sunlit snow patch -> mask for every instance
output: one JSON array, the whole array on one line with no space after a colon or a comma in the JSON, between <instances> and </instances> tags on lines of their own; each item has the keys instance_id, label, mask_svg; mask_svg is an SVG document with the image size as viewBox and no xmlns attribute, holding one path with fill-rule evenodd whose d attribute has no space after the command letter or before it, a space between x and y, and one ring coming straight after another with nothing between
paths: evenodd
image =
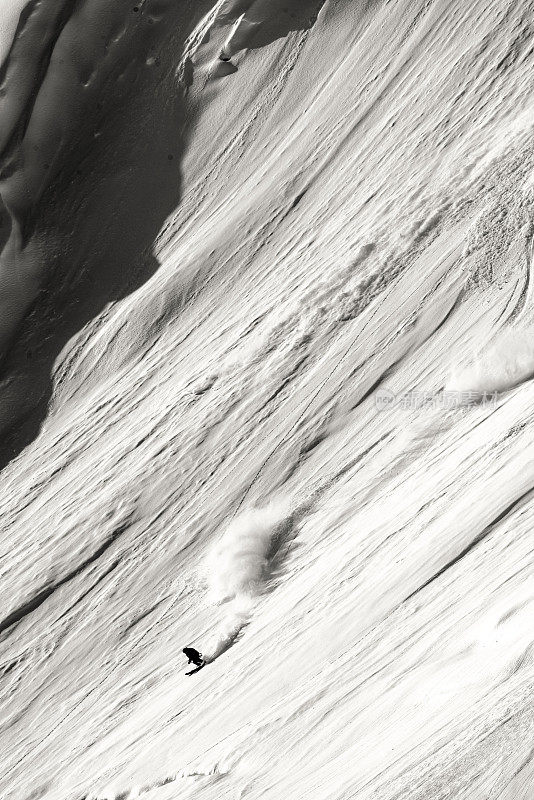
<instances>
[{"instance_id":1,"label":"sunlit snow patch","mask_svg":"<svg viewBox=\"0 0 534 800\"><path fill-rule=\"evenodd\" d=\"M490 392L503 392L534 376L534 330L530 328L510 328L501 334L495 342L486 350L478 354L468 365L458 369L454 369L445 387L446 392L474 393L474 398Z\"/></svg>"}]
</instances>

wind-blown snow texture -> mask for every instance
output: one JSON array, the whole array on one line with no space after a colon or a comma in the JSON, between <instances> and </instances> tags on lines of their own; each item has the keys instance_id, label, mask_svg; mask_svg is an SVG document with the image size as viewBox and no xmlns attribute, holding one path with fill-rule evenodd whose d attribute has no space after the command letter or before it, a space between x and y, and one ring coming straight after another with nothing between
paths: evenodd
<instances>
[{"instance_id":1,"label":"wind-blown snow texture","mask_svg":"<svg viewBox=\"0 0 534 800\"><path fill-rule=\"evenodd\" d=\"M530 800L534 789L533 647L534 363L532 292L534 149L532 4L524 0L238 1L132 0L31 1L3 28L0 115L0 254L1 446L0 794L3 800L110 798L316 798L320 800ZM185 678L184 645L206 652L212 661L196 675Z\"/></svg>"}]
</instances>

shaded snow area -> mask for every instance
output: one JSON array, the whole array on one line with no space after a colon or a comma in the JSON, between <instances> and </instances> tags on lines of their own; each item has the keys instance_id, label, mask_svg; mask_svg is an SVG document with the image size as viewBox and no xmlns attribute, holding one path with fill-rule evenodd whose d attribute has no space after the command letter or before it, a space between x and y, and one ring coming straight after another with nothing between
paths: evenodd
<instances>
[{"instance_id":1,"label":"shaded snow area","mask_svg":"<svg viewBox=\"0 0 534 800\"><path fill-rule=\"evenodd\" d=\"M137 0L11 0L1 9L0 132L0 577L0 797L4 800L226 800L531 800L534 796L534 319L532 282L534 235L534 23L529 0ZM208 663L188 677L184 646L199 649Z\"/></svg>"}]
</instances>

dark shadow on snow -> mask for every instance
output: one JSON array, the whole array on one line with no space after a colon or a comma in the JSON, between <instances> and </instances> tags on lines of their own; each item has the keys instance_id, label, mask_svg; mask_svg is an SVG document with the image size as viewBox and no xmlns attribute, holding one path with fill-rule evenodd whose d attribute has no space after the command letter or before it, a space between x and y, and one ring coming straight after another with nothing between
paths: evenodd
<instances>
[{"instance_id":1,"label":"dark shadow on snow","mask_svg":"<svg viewBox=\"0 0 534 800\"><path fill-rule=\"evenodd\" d=\"M54 364L66 344L110 303L123 299L145 283L160 266L152 249L165 221L180 204L182 189L181 162L193 121L191 110L187 110L187 88L179 84L175 72L193 23L212 6L210 0L161 2L165 10L162 22L150 20L150 34L143 33L142 47L130 40L130 58L108 68L99 94L81 94L86 98L70 135L75 145L65 147L57 173L31 213L29 243L46 262L45 278L35 302L15 333L0 371L0 470L36 438L47 415L53 387ZM0 214L0 237L5 241L5 213ZM145 64L147 52L155 56L151 67ZM137 19L144 9L131 4ZM34 6L34 2L28 4L26 16Z\"/></svg>"},{"instance_id":2,"label":"dark shadow on snow","mask_svg":"<svg viewBox=\"0 0 534 800\"><path fill-rule=\"evenodd\" d=\"M70 139L77 144L64 152L59 170L23 225L31 233L28 244L46 261L45 278L36 301L16 331L0 372L0 470L37 437L46 418L53 387L54 364L64 347L109 304L121 300L143 285L160 267L152 249L165 221L180 204L182 189L181 162L194 119L187 107L187 87L192 81L192 65L187 63L181 88L174 73L193 23L184 26L184 20L198 19L214 5L209 0L160 0L163 21L153 25L152 41L148 40L148 51L155 57L151 69L144 64L147 52L131 43L132 60L109 71L102 93L92 100L89 92ZM311 29L325 0L271 0L264 21L245 46L251 49L263 47L295 31ZM220 63L221 78L236 71L235 65ZM4 213L0 213L0 246L7 235ZM24 22L37 3L32 0L23 13ZM132 11L142 16L145 6L132 4Z\"/></svg>"}]
</instances>

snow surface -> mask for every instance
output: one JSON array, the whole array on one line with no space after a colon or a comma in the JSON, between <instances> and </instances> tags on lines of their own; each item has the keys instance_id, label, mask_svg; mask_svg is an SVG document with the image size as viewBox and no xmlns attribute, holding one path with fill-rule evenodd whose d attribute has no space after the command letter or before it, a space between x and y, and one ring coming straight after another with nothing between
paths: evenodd
<instances>
[{"instance_id":1,"label":"snow surface","mask_svg":"<svg viewBox=\"0 0 534 800\"><path fill-rule=\"evenodd\" d=\"M26 4L26 0L3 0L1 9L0 24L0 61L4 60L8 52L14 37L21 11Z\"/></svg>"},{"instance_id":2,"label":"snow surface","mask_svg":"<svg viewBox=\"0 0 534 800\"><path fill-rule=\"evenodd\" d=\"M123 0L34 2L3 66L1 104L0 346L2 350L1 448L0 795L4 800L316 798L320 800L530 800L534 795L534 543L534 358L532 296L534 149L532 7L526 0L241 1ZM202 650L210 663L198 674L185 678L184 645Z\"/></svg>"}]
</instances>

